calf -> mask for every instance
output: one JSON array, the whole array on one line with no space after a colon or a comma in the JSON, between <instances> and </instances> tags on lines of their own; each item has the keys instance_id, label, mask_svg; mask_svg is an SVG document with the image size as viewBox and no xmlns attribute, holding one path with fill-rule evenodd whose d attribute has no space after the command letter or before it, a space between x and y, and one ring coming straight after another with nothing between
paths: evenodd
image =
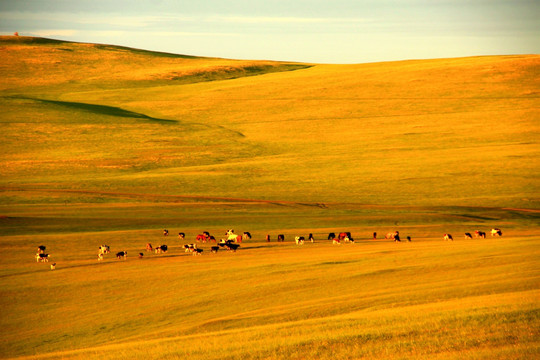
<instances>
[{"instance_id":1,"label":"calf","mask_svg":"<svg viewBox=\"0 0 540 360\"><path fill-rule=\"evenodd\" d=\"M151 243L147 243L146 246L146 251L153 251L153 248Z\"/></svg>"},{"instance_id":2,"label":"calf","mask_svg":"<svg viewBox=\"0 0 540 360\"><path fill-rule=\"evenodd\" d=\"M35 257L36 258L36 262L48 262L49 254L37 253Z\"/></svg>"},{"instance_id":3,"label":"calf","mask_svg":"<svg viewBox=\"0 0 540 360\"><path fill-rule=\"evenodd\" d=\"M126 260L127 258L127 251L121 251L116 254L117 259L122 259Z\"/></svg>"},{"instance_id":4,"label":"calf","mask_svg":"<svg viewBox=\"0 0 540 360\"><path fill-rule=\"evenodd\" d=\"M182 232L181 231L178 235L179 239L182 240L185 238L185 234Z\"/></svg>"},{"instance_id":5,"label":"calf","mask_svg":"<svg viewBox=\"0 0 540 360\"><path fill-rule=\"evenodd\" d=\"M446 241L453 241L453 238L451 234L444 234L443 240L444 239Z\"/></svg>"},{"instance_id":6,"label":"calf","mask_svg":"<svg viewBox=\"0 0 540 360\"><path fill-rule=\"evenodd\" d=\"M56 264L57 263L54 263L50 265L51 270L55 270Z\"/></svg>"},{"instance_id":7,"label":"calf","mask_svg":"<svg viewBox=\"0 0 540 360\"><path fill-rule=\"evenodd\" d=\"M169 231L166 229L163 230L163 235L166 236L170 235L169 234Z\"/></svg>"},{"instance_id":8,"label":"calf","mask_svg":"<svg viewBox=\"0 0 540 360\"><path fill-rule=\"evenodd\" d=\"M341 244L341 240L340 242L339 238L334 238L333 240L332 238L332 243L335 244L339 245Z\"/></svg>"},{"instance_id":9,"label":"calf","mask_svg":"<svg viewBox=\"0 0 540 360\"><path fill-rule=\"evenodd\" d=\"M98 253L97 258L98 256L98 261L102 261L104 257L105 256L101 253Z\"/></svg>"}]
</instances>

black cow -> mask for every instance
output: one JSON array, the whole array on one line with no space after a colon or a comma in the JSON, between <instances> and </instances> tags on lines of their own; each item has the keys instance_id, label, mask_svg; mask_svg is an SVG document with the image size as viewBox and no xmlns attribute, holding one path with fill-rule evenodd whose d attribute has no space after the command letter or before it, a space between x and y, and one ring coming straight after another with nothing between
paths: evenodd
<instances>
[{"instance_id":1,"label":"black cow","mask_svg":"<svg viewBox=\"0 0 540 360\"><path fill-rule=\"evenodd\" d=\"M213 253L217 253L219 250L219 246L212 246L211 248L211 252Z\"/></svg>"},{"instance_id":2,"label":"black cow","mask_svg":"<svg viewBox=\"0 0 540 360\"><path fill-rule=\"evenodd\" d=\"M225 244L226 249L234 252L236 252L236 251L240 246L239 244L231 243L229 244Z\"/></svg>"},{"instance_id":3,"label":"black cow","mask_svg":"<svg viewBox=\"0 0 540 360\"><path fill-rule=\"evenodd\" d=\"M125 261L127 258L127 251L121 251L116 254L117 259L122 259L122 257Z\"/></svg>"},{"instance_id":4,"label":"black cow","mask_svg":"<svg viewBox=\"0 0 540 360\"><path fill-rule=\"evenodd\" d=\"M278 242L282 241L280 242L284 242L284 236L285 235L281 234L279 235L278 235L277 240Z\"/></svg>"},{"instance_id":5,"label":"black cow","mask_svg":"<svg viewBox=\"0 0 540 360\"><path fill-rule=\"evenodd\" d=\"M472 239L472 235L469 233L465 233L465 238L468 239Z\"/></svg>"},{"instance_id":6,"label":"black cow","mask_svg":"<svg viewBox=\"0 0 540 360\"><path fill-rule=\"evenodd\" d=\"M328 240L334 240L336 237L335 233L331 232L333 233L329 233L328 238Z\"/></svg>"}]
</instances>

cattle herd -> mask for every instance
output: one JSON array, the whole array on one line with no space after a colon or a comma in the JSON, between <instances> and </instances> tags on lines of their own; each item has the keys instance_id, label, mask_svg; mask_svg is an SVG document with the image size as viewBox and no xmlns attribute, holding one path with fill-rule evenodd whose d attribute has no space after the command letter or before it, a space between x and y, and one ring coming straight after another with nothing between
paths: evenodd
<instances>
[{"instance_id":1,"label":"cattle herd","mask_svg":"<svg viewBox=\"0 0 540 360\"><path fill-rule=\"evenodd\" d=\"M215 237L206 231L196 236L195 243L185 244L182 247L186 252L195 255L202 255L203 250L197 246L198 242L213 242L217 244L210 248L211 253L217 253L221 249L232 252L236 252L243 240L248 240L252 238L250 232L245 232L241 235L234 234L234 230L230 229L225 233L226 237L217 242ZM336 233L329 233L327 239L332 241L333 244L338 245L345 243L354 243L354 240L350 232L341 232L336 235ZM50 255L46 253L46 246L39 245L35 257L37 262L49 262ZM154 247L151 243L146 243L146 252L155 252L155 254L167 253L168 249L168 245L164 244ZM102 261L105 255L110 253L110 247L107 245L102 245L98 247L97 261ZM306 241L314 243L315 239L312 233L310 233L307 241L303 235L294 237L296 245L303 245ZM396 231L385 234L385 239L393 240L395 242L401 242L399 231ZM116 258L120 260L127 260L127 250L116 252ZM502 236L502 231L497 228L491 228L491 237ZM486 238L486 233L477 229L474 233L474 238ZM454 240L452 235L447 233L443 235L443 240L450 241ZM277 242L284 242L286 237L282 234L277 235ZM473 235L467 231L464 235L465 239L472 239ZM181 232L177 236L182 242L185 238L185 234ZM56 268L56 262L49 265L52 271ZM163 232L163 236L169 236L169 232L166 228ZM266 235L266 242L271 242L271 235ZM144 253L140 252L137 257L144 258ZM406 237L408 243L412 241L411 236ZM373 239L377 239L377 233L373 232Z\"/></svg>"}]
</instances>

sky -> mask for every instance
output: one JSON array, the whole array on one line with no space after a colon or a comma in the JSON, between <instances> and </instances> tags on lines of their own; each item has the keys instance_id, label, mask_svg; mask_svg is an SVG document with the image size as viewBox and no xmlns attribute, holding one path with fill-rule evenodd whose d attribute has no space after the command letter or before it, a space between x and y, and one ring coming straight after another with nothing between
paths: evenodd
<instances>
[{"instance_id":1,"label":"sky","mask_svg":"<svg viewBox=\"0 0 540 360\"><path fill-rule=\"evenodd\" d=\"M540 54L540 0L175 0L0 0L0 35L10 35L16 32L25 36L37 36L71 41L118 45L142 49L180 54L238 59L271 60L342 64L487 55Z\"/></svg>"}]
</instances>

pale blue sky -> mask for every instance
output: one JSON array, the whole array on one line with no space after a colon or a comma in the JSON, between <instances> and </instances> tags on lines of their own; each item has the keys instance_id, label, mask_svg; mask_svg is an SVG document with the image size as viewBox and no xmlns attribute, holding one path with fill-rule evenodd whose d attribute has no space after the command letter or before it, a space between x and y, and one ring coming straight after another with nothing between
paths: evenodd
<instances>
[{"instance_id":1,"label":"pale blue sky","mask_svg":"<svg viewBox=\"0 0 540 360\"><path fill-rule=\"evenodd\" d=\"M260 59L328 63L350 63L483 55L520 54L540 53L540 0L244 0L151 0L0 0L0 34L11 34L17 30L20 35L37 36L73 41L111 44L183 54L241 59Z\"/></svg>"}]
</instances>

